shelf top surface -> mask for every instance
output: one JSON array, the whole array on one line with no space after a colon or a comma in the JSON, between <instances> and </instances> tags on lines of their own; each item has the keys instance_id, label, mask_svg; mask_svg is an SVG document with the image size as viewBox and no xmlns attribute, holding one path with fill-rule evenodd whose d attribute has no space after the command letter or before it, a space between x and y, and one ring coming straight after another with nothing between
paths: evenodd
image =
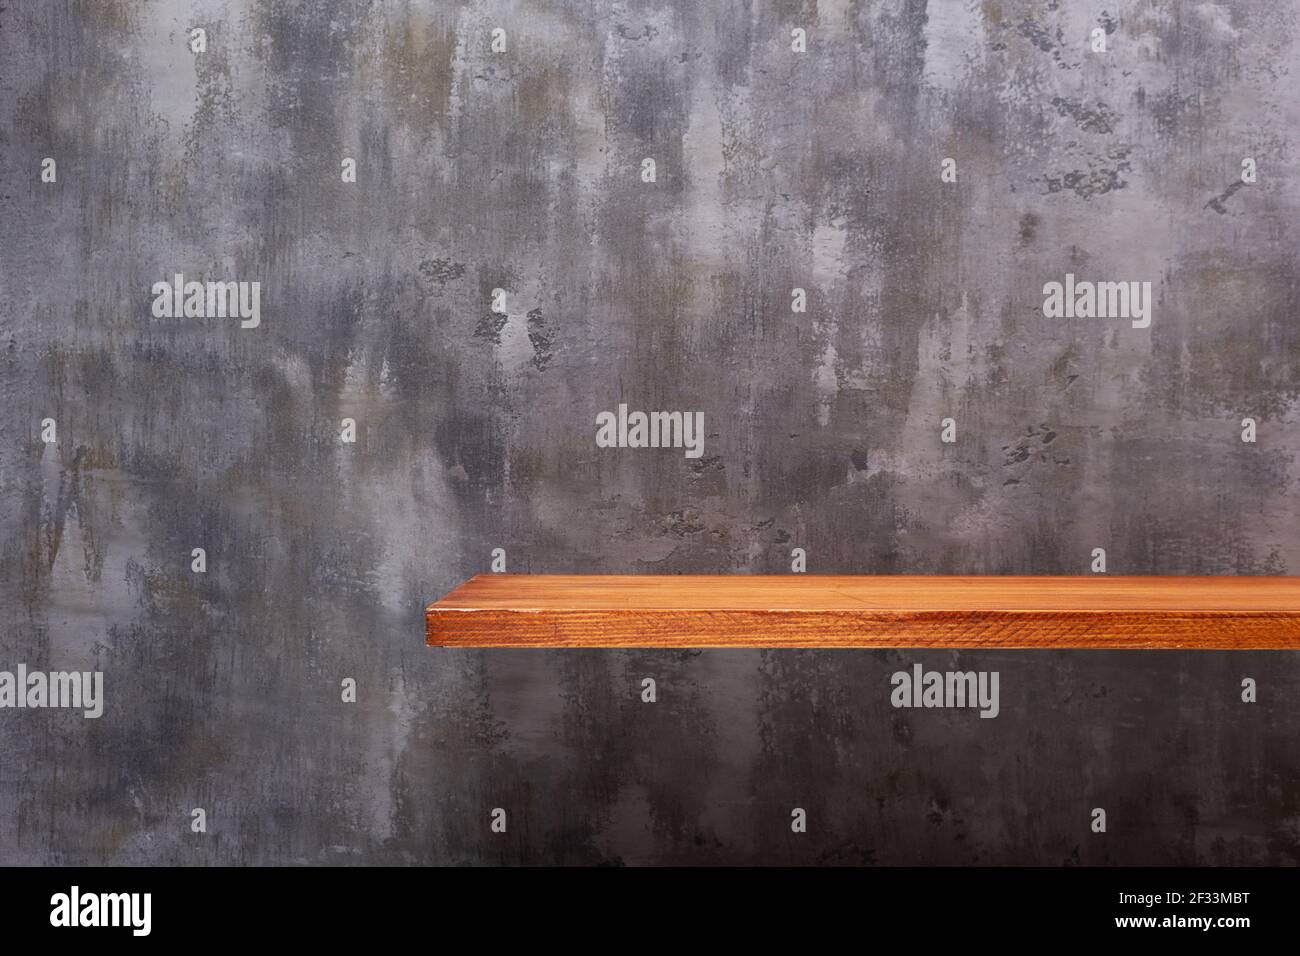
<instances>
[{"instance_id":1,"label":"shelf top surface","mask_svg":"<svg viewBox=\"0 0 1300 956\"><path fill-rule=\"evenodd\" d=\"M537 575L487 574L476 576L427 608L431 614L461 611L532 612L698 610L921 613L985 611L1089 613L1148 612L1159 614L1237 612L1300 614L1300 577L971 576L689 575Z\"/></svg>"}]
</instances>

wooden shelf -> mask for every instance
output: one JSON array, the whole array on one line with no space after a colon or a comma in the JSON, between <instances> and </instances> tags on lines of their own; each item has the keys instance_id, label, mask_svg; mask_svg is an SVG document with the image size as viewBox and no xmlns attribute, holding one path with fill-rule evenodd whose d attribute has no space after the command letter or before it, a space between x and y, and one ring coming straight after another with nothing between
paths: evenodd
<instances>
[{"instance_id":1,"label":"wooden shelf","mask_svg":"<svg viewBox=\"0 0 1300 956\"><path fill-rule=\"evenodd\" d=\"M592 576L488 574L475 577L426 609L428 645L449 647L656 648L739 647L776 648L969 648L1300 649L1300 577L959 577L923 576Z\"/></svg>"}]
</instances>

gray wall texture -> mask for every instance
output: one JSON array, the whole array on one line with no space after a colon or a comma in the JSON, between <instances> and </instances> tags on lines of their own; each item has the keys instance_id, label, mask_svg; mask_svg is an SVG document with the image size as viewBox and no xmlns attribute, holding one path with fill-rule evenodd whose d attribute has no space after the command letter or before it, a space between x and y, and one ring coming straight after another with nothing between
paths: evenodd
<instances>
[{"instance_id":1,"label":"gray wall texture","mask_svg":"<svg viewBox=\"0 0 1300 956\"><path fill-rule=\"evenodd\" d=\"M528 2L16 0L0 8L0 332L4 368L0 444L1 667L103 670L107 705L98 721L64 710L0 710L0 863L1300 863L1300 659L1285 653L475 652L425 648L421 608L506 551L511 572L780 573L804 546L812 573L1087 573L1092 548L1106 548L1110 573L1247 575L1300 572L1300 271L1299 8L1295 2L776 1ZM888 674L911 663L1001 671L1002 714L891 709ZM1045 318L1042 285L1070 272L1085 280L1150 280L1155 301L1149 330L1119 320ZM153 319L151 285L175 274L262 283L261 326L221 318ZM596 448L594 416L618 406L704 412L706 451ZM489 832L490 808L508 808L507 834ZM640 702L641 677L659 680L659 703ZM1242 676L1259 680L1259 703L1240 702ZM790 833L794 806L808 809L808 833ZM791 313L791 288L807 289L808 312ZM507 315L489 308L493 288L509 290ZM1108 809L1108 833L1088 829L1096 806ZM192 548L207 549L208 572L191 572ZM1258 421L1258 442L1241 441L1241 418ZM940 442L942 418L957 420L958 441ZM358 681L357 703L340 701L343 678ZM190 51L191 28L206 29L207 51ZM791 52L792 29L807 30L808 52ZM194 807L207 810L207 833L190 831ZM957 182L939 180L944 157L957 160ZM357 182L341 181L342 158L357 160Z\"/></svg>"}]
</instances>

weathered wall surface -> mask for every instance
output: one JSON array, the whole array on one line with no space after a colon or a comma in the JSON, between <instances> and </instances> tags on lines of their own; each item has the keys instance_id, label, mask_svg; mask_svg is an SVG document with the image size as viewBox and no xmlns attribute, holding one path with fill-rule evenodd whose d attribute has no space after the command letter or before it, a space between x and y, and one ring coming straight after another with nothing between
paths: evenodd
<instances>
[{"instance_id":1,"label":"weathered wall surface","mask_svg":"<svg viewBox=\"0 0 1300 956\"><path fill-rule=\"evenodd\" d=\"M0 667L103 670L107 702L98 721L62 710L0 710L0 862L1293 863L1300 861L1300 663L1294 655L1205 653L451 652L423 647L422 607L505 551L510 571L780 573L803 546L811 573L1085 573L1098 546L1113 573L1300 574L1300 272L1299 9L1294 2L574 2L182 2L19 0L0 9L0 338L4 348L0 434ZM1001 671L1002 715L891 709L887 677L910 663ZM1152 323L1044 317L1042 286L1065 277L1152 282ZM703 411L706 450L596 448L594 416L618 407ZM261 282L261 321L151 317L152 284L173 277ZM489 809L509 808L508 833L488 832ZM790 834L792 806L809 810L809 833ZM1242 676L1260 680L1259 703L1240 702ZM1088 831L1093 806L1108 809L1108 834ZM660 701L640 702L641 677L657 677ZM208 833L191 833L192 808L206 808ZM807 289L807 312L791 313L792 288ZM1258 421L1258 442L1241 442L1242 418ZM191 28L206 29L207 51L190 51ZM807 30L807 53L791 52L792 29ZM956 159L957 182L940 182L942 159ZM357 442L340 441L341 419L357 421Z\"/></svg>"}]
</instances>

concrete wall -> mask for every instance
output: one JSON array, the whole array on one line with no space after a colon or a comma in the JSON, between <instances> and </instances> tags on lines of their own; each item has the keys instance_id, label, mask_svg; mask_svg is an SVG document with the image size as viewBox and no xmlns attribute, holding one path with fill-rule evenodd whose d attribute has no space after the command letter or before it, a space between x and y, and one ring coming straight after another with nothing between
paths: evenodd
<instances>
[{"instance_id":1,"label":"concrete wall","mask_svg":"<svg viewBox=\"0 0 1300 956\"><path fill-rule=\"evenodd\" d=\"M1101 546L1112 574L1300 573L1300 314L1299 10L1294 2L627 2L13 1L0 10L0 339L4 364L0 444L0 667L103 670L107 704L97 721L63 710L0 710L0 863L773 863L1297 863L1300 855L1300 660L1267 653L452 652L423 647L422 608L505 550L512 572L781 573L802 546L812 573L1084 573ZM890 709L888 674L911 663L1001 671L1002 715ZM1043 284L1065 278L1151 281L1152 323L1043 316ZM596 448L595 414L617 408L702 411L705 451ZM261 282L261 321L151 317L153 282L186 278ZM508 808L507 834L488 832L490 808ZM641 677L658 678L659 702L640 702ZM1259 680L1259 703L1239 701L1243 676ZM809 810L809 833L790 834L794 806ZM1108 833L1088 830L1095 806L1108 809ZM807 312L791 313L791 288L807 290ZM206 29L207 51L190 51L190 28ZM807 30L807 53L791 52L791 29ZM491 311L492 289L508 289L505 315ZM940 182L942 159L956 159L957 182ZM1257 420L1258 441L1241 441L1242 418ZM340 441L341 419L356 420L357 442Z\"/></svg>"}]
</instances>

